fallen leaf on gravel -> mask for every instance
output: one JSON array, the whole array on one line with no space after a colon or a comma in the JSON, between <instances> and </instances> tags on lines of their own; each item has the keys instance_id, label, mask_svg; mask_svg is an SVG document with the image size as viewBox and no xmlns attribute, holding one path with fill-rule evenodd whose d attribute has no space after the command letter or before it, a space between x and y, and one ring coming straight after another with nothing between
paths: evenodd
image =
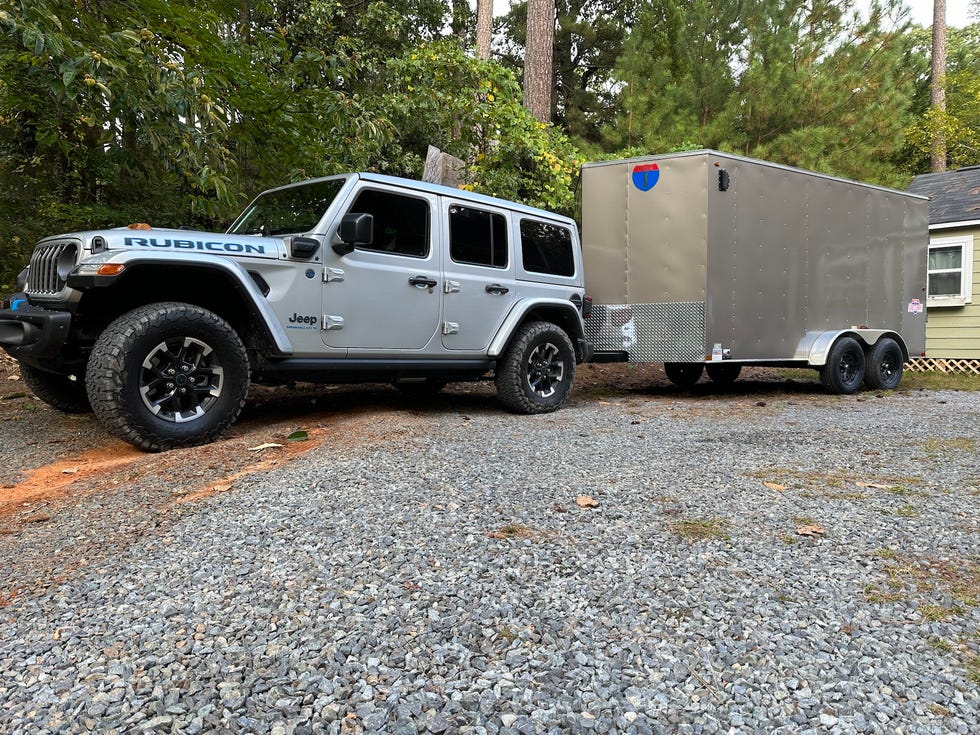
<instances>
[{"instance_id":1,"label":"fallen leaf on gravel","mask_svg":"<svg viewBox=\"0 0 980 735\"><path fill-rule=\"evenodd\" d=\"M888 490L893 489L895 485L891 485L876 483L871 483L858 481L855 483L858 487L865 488Z\"/></svg>"},{"instance_id":2,"label":"fallen leaf on gravel","mask_svg":"<svg viewBox=\"0 0 980 735\"><path fill-rule=\"evenodd\" d=\"M61 471L64 474L75 474L79 471L78 470L77 468L66 468Z\"/></svg>"},{"instance_id":3,"label":"fallen leaf on gravel","mask_svg":"<svg viewBox=\"0 0 980 735\"><path fill-rule=\"evenodd\" d=\"M766 487L770 489L778 492L782 492L788 489L786 486L772 482L762 482Z\"/></svg>"},{"instance_id":4,"label":"fallen leaf on gravel","mask_svg":"<svg viewBox=\"0 0 980 735\"><path fill-rule=\"evenodd\" d=\"M579 495L576 499L576 503L579 507L586 508L594 508L599 506L599 503L591 497L586 495Z\"/></svg>"},{"instance_id":5,"label":"fallen leaf on gravel","mask_svg":"<svg viewBox=\"0 0 980 735\"><path fill-rule=\"evenodd\" d=\"M303 430L299 430L294 432L293 432L287 436L287 441L293 442L306 441L309 439L309 433Z\"/></svg>"},{"instance_id":6,"label":"fallen leaf on gravel","mask_svg":"<svg viewBox=\"0 0 980 735\"><path fill-rule=\"evenodd\" d=\"M284 445L277 443L266 442L254 447L248 448L247 452L248 451L259 451L271 448L280 448Z\"/></svg>"},{"instance_id":7,"label":"fallen leaf on gravel","mask_svg":"<svg viewBox=\"0 0 980 735\"><path fill-rule=\"evenodd\" d=\"M825 528L817 524L800 526L796 528L796 531L799 535L810 536L826 535L827 532Z\"/></svg>"}]
</instances>

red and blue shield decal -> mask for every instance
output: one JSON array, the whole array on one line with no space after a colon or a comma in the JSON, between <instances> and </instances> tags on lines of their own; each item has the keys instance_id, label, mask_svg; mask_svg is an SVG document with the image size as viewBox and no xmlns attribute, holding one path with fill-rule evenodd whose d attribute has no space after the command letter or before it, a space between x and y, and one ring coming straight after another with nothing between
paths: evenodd
<instances>
[{"instance_id":1,"label":"red and blue shield decal","mask_svg":"<svg viewBox=\"0 0 980 735\"><path fill-rule=\"evenodd\" d=\"M660 174L659 166L655 163L635 165L632 171L632 180L634 185L640 190L644 192L651 190L657 184Z\"/></svg>"}]
</instances>

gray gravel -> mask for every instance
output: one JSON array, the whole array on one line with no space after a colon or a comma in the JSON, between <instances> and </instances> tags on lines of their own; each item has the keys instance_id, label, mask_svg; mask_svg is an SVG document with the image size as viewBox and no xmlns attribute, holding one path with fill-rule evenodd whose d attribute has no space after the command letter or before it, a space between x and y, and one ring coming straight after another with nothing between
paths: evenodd
<instances>
[{"instance_id":1,"label":"gray gravel","mask_svg":"<svg viewBox=\"0 0 980 735\"><path fill-rule=\"evenodd\" d=\"M561 413L538 417L515 417L475 402L422 414L424 431L401 432L368 447L337 439L276 472L252 476L230 492L204 500L182 518L46 592L18 597L0 612L0 731L14 733L81 732L186 733L970 733L980 721L980 536L979 393L923 392L835 397L811 394L580 397ZM801 537L796 528L819 524L827 534ZM583 493L599 505L586 510L575 503Z\"/></svg>"}]
</instances>

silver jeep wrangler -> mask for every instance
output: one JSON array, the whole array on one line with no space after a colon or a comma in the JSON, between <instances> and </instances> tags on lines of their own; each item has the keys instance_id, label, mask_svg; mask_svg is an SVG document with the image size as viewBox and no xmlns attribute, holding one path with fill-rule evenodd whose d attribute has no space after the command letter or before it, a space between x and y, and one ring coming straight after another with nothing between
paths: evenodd
<instances>
[{"instance_id":1,"label":"silver jeep wrangler","mask_svg":"<svg viewBox=\"0 0 980 735\"><path fill-rule=\"evenodd\" d=\"M389 381L408 393L435 393L449 382L494 378L500 400L510 410L524 414L555 411L567 400L577 365L592 351L583 333L583 310L587 309L578 232L572 220L540 210L449 188L372 174L352 174L308 181L267 191L254 200L225 234L134 227L48 237L37 246L15 294L0 303L0 346L21 363L23 378L39 397L64 412L93 410L110 431L142 449L156 451L211 442L237 419L251 383L270 384L299 380L324 383Z\"/></svg>"}]
</instances>

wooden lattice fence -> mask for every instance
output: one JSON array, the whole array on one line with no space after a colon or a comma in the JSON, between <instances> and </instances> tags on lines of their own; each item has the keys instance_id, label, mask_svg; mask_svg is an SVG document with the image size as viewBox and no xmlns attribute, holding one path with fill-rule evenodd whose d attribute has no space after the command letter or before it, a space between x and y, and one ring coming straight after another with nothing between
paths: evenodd
<instances>
[{"instance_id":1,"label":"wooden lattice fence","mask_svg":"<svg viewBox=\"0 0 980 735\"><path fill-rule=\"evenodd\" d=\"M945 373L973 375L980 375L980 360L974 359L920 358L911 358L905 369L911 372L922 372L933 371Z\"/></svg>"}]
</instances>

